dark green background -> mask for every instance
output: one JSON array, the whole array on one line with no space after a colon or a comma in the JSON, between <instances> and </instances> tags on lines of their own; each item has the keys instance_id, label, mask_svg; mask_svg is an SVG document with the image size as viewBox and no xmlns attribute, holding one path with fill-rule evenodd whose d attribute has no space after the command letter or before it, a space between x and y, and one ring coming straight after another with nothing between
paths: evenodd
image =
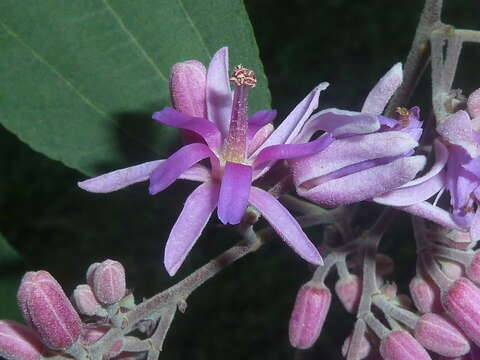
<instances>
[{"instance_id":1,"label":"dark green background","mask_svg":"<svg viewBox=\"0 0 480 360\"><path fill-rule=\"evenodd\" d=\"M172 279L167 276L162 264L164 242L184 200L193 187L185 182L176 184L159 196L149 197L145 185L138 185L121 192L107 195L88 194L76 188L75 183L85 176L33 151L5 129L0 128L0 230L23 258L23 263L11 256L0 263L0 318L20 318L15 306L15 291L20 277L25 270L46 269L59 279L69 294L77 283L84 282L84 273L90 263L107 258L119 259L126 267L129 286L133 288L138 299L150 296L180 279L234 242L236 235L213 220L177 276ZM398 2L327 0L280 1L276 0L246 0L246 6L251 18L272 94L273 108L279 109L281 118L319 82L328 81L332 86L321 95L320 107L334 106L357 111L373 83L395 62L404 60L410 45L423 1L409 0ZM276 241L233 266L197 291L190 298L187 312L177 316L166 341L162 359L292 359L295 351L289 346L287 331L289 315L298 288L309 276L308 266L280 241ZM339 359L339 346L350 330L352 317L345 314L335 300L319 343L305 354L306 359ZM397 269L395 278L403 288L413 273L414 251L405 216L400 216L383 247L396 259ZM445 20L464 28L480 29L480 4L476 1L446 1ZM469 91L480 86L480 46L469 45L465 49L456 86ZM420 84L416 102L427 107L424 112L428 113L429 77ZM321 231L315 230L310 232L317 241ZM374 216L379 208L365 207ZM131 119L137 119L139 114L132 114Z\"/></svg>"}]
</instances>

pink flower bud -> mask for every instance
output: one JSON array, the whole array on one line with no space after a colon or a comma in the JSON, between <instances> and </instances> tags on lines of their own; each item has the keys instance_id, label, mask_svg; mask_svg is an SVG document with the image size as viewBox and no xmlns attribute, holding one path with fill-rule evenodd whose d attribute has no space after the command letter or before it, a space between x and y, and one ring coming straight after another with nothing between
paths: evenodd
<instances>
[{"instance_id":1,"label":"pink flower bud","mask_svg":"<svg viewBox=\"0 0 480 360\"><path fill-rule=\"evenodd\" d=\"M442 297L442 304L448 314L454 321L475 344L480 345L480 290L471 281L463 277L454 282L448 290Z\"/></svg>"},{"instance_id":2,"label":"pink flower bud","mask_svg":"<svg viewBox=\"0 0 480 360\"><path fill-rule=\"evenodd\" d=\"M362 359L366 358L370 353L372 349L372 347L370 343L366 337L362 336L360 340L359 354L357 358L361 360ZM351 342L351 336L348 336L345 340L342 346L341 350L342 356L346 358L347 357Z\"/></svg>"},{"instance_id":3,"label":"pink flower bud","mask_svg":"<svg viewBox=\"0 0 480 360\"><path fill-rule=\"evenodd\" d=\"M198 61L194 60L182 62L175 64L172 68L170 78L170 92L173 106L179 111L190 116L206 118L206 69L204 65Z\"/></svg>"},{"instance_id":4,"label":"pink flower bud","mask_svg":"<svg viewBox=\"0 0 480 360\"><path fill-rule=\"evenodd\" d=\"M13 321L4 320L0 320L0 356L8 360L38 360L41 356L43 350L43 346L38 337L32 330L20 324Z\"/></svg>"},{"instance_id":5,"label":"pink flower bud","mask_svg":"<svg viewBox=\"0 0 480 360\"><path fill-rule=\"evenodd\" d=\"M469 279L478 284L480 284L480 251L476 250L472 259L470 263L466 268L466 274Z\"/></svg>"},{"instance_id":6,"label":"pink flower bud","mask_svg":"<svg viewBox=\"0 0 480 360\"><path fill-rule=\"evenodd\" d=\"M90 286L85 284L81 284L76 287L73 293L74 302L77 308L80 313L89 316L93 316L98 314L102 309L101 305L96 298Z\"/></svg>"},{"instance_id":7,"label":"pink flower bud","mask_svg":"<svg viewBox=\"0 0 480 360\"><path fill-rule=\"evenodd\" d=\"M125 271L123 265L119 262L107 259L96 267L93 276L93 289L95 296L100 303L107 304L113 304L121 300L126 295L126 288Z\"/></svg>"},{"instance_id":8,"label":"pink flower bud","mask_svg":"<svg viewBox=\"0 0 480 360\"><path fill-rule=\"evenodd\" d=\"M46 271L40 271L33 273L28 273L24 276L17 295L20 307L25 315L25 320L30 323L40 336L43 343L48 347L55 350L65 350L75 343L80 335L81 321L79 316L66 296L58 282Z\"/></svg>"},{"instance_id":9,"label":"pink flower bud","mask_svg":"<svg viewBox=\"0 0 480 360\"><path fill-rule=\"evenodd\" d=\"M310 282L301 287L297 295L293 311L291 315L289 326L289 337L291 345L300 349L306 349L312 346L319 336L331 303L331 293L329 289L322 284L317 284Z\"/></svg>"},{"instance_id":10,"label":"pink flower bud","mask_svg":"<svg viewBox=\"0 0 480 360\"><path fill-rule=\"evenodd\" d=\"M358 307L360 300L362 286L362 282L360 278L356 275L350 275L344 278L341 278L336 282L335 287L335 292L345 309L350 313L355 312Z\"/></svg>"},{"instance_id":11,"label":"pink flower bud","mask_svg":"<svg viewBox=\"0 0 480 360\"><path fill-rule=\"evenodd\" d=\"M398 287L397 286L395 283L386 283L388 284L384 284L380 289L380 290L384 296L385 295L389 300L395 299L397 296Z\"/></svg>"},{"instance_id":12,"label":"pink flower bud","mask_svg":"<svg viewBox=\"0 0 480 360\"><path fill-rule=\"evenodd\" d=\"M380 348L380 353L384 360L403 360L407 359L424 360L431 360L431 358L423 347L419 344L415 338L406 331L397 330L389 333L389 335L381 341Z\"/></svg>"},{"instance_id":13,"label":"pink flower bud","mask_svg":"<svg viewBox=\"0 0 480 360\"><path fill-rule=\"evenodd\" d=\"M467 109L469 113L472 118L475 118L480 116L480 89L478 89L473 92L472 92L468 98L467 103Z\"/></svg>"},{"instance_id":14,"label":"pink flower bud","mask_svg":"<svg viewBox=\"0 0 480 360\"><path fill-rule=\"evenodd\" d=\"M92 326L94 327L85 328L82 333L81 342L85 345L91 345L95 343L103 337L107 333L110 328L106 326ZM115 341L103 358L109 359L118 355L121 351L124 343L123 339L118 339L120 340Z\"/></svg>"},{"instance_id":15,"label":"pink flower bud","mask_svg":"<svg viewBox=\"0 0 480 360\"><path fill-rule=\"evenodd\" d=\"M94 274L97 268L97 267L101 264L97 262L92 264L91 264L87 270L86 275L87 284L91 286L93 289L93 280Z\"/></svg>"},{"instance_id":16,"label":"pink flower bud","mask_svg":"<svg viewBox=\"0 0 480 360\"><path fill-rule=\"evenodd\" d=\"M438 314L429 313L422 316L418 322L414 334L419 343L427 349L444 356L451 357L455 357L464 355L470 351L470 345L468 340L460 330L450 321Z\"/></svg>"},{"instance_id":17,"label":"pink flower bud","mask_svg":"<svg viewBox=\"0 0 480 360\"><path fill-rule=\"evenodd\" d=\"M440 301L440 292L439 288L430 281L416 275L411 281L409 287L411 296L414 303L416 307L420 312L425 313L436 312L440 312L442 309Z\"/></svg>"}]
</instances>

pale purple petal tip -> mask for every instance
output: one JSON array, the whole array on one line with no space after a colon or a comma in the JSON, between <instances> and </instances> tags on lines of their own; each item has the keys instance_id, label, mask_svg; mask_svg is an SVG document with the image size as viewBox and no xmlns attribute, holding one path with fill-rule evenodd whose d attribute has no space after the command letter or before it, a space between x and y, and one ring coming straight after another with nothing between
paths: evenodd
<instances>
[{"instance_id":1,"label":"pale purple petal tip","mask_svg":"<svg viewBox=\"0 0 480 360\"><path fill-rule=\"evenodd\" d=\"M317 131L322 130L332 134L335 137L349 136L359 134L364 134L371 133L378 130L380 127L380 120L377 116L369 114L343 110L334 108L321 111L314 115L305 125L299 134L299 138L302 141L306 141L312 137Z\"/></svg>"},{"instance_id":2,"label":"pale purple petal tip","mask_svg":"<svg viewBox=\"0 0 480 360\"><path fill-rule=\"evenodd\" d=\"M157 160L118 170L95 177L78 183L79 187L87 191L97 193L107 193L115 191L136 183L148 180L149 177L153 170L166 160Z\"/></svg>"},{"instance_id":3,"label":"pale purple petal tip","mask_svg":"<svg viewBox=\"0 0 480 360\"><path fill-rule=\"evenodd\" d=\"M248 121L247 140L251 140L260 129L274 120L277 115L277 110L263 110L255 113L249 117Z\"/></svg>"},{"instance_id":4,"label":"pale purple petal tip","mask_svg":"<svg viewBox=\"0 0 480 360\"><path fill-rule=\"evenodd\" d=\"M277 199L267 192L256 187L252 187L250 193L250 202L266 219L277 233L297 254L310 263L317 265L323 265L323 261L316 247L311 242L298 223L285 207L279 203Z\"/></svg>"},{"instance_id":5,"label":"pale purple petal tip","mask_svg":"<svg viewBox=\"0 0 480 360\"><path fill-rule=\"evenodd\" d=\"M215 53L209 65L207 73L207 92L206 96L207 100L207 105L208 119L215 123L225 137L228 133L232 104L232 95L230 85L229 74L228 47L223 47Z\"/></svg>"},{"instance_id":6,"label":"pale purple petal tip","mask_svg":"<svg viewBox=\"0 0 480 360\"><path fill-rule=\"evenodd\" d=\"M248 204L252 179L252 167L247 165L231 162L227 162L224 171L221 184L218 205L218 217L223 224L236 224L240 223Z\"/></svg>"},{"instance_id":7,"label":"pale purple petal tip","mask_svg":"<svg viewBox=\"0 0 480 360\"><path fill-rule=\"evenodd\" d=\"M480 155L480 145L476 140L474 135L475 133L472 127L472 122L467 112L462 110L460 110L450 116L442 123L437 128L437 132L446 140L452 144L460 146L468 152L470 156L475 157Z\"/></svg>"},{"instance_id":8,"label":"pale purple petal tip","mask_svg":"<svg viewBox=\"0 0 480 360\"><path fill-rule=\"evenodd\" d=\"M164 262L166 269L171 277L175 274L183 262L203 230L218 202L219 187L216 183L210 182L201 185L188 197L181 213L172 229L166 244Z\"/></svg>"},{"instance_id":9,"label":"pale purple petal tip","mask_svg":"<svg viewBox=\"0 0 480 360\"><path fill-rule=\"evenodd\" d=\"M291 143L295 140L304 124L312 113L318 106L318 99L321 91L325 90L330 85L325 82L319 85L302 100L280 125L262 145L255 152L252 156L256 156L262 149L272 145L285 144Z\"/></svg>"},{"instance_id":10,"label":"pale purple petal tip","mask_svg":"<svg viewBox=\"0 0 480 360\"><path fill-rule=\"evenodd\" d=\"M403 72L401 63L397 63L382 77L370 92L365 101L361 111L365 113L376 114L378 115L382 113L388 102L398 87L399 87L403 80Z\"/></svg>"},{"instance_id":11,"label":"pale purple petal tip","mask_svg":"<svg viewBox=\"0 0 480 360\"><path fill-rule=\"evenodd\" d=\"M153 195L163 190L169 186L185 171L198 162L208 157L213 156L211 151L205 144L195 143L194 144L190 144L183 147L173 154L165 161L153 171L150 177L150 184L149 191L151 195Z\"/></svg>"}]
</instances>

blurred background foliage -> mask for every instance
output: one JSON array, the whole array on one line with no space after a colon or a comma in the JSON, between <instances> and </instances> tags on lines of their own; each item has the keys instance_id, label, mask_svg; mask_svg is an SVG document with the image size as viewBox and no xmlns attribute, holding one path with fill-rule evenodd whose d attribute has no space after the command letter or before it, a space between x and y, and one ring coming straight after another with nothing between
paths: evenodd
<instances>
[{"instance_id":1,"label":"blurred background foliage","mask_svg":"<svg viewBox=\"0 0 480 360\"><path fill-rule=\"evenodd\" d=\"M15 303L15 292L21 275L28 270L47 269L62 283L67 293L71 293L75 285L83 282L86 269L90 263L108 258L120 260L127 269L128 283L134 290L139 301L174 283L239 239L235 232L212 221L177 276L171 280L162 266L163 248L169 231L193 185L186 183L177 183L159 196L149 197L144 183L121 192L105 195L87 194L74 185L85 176L34 151L6 129L0 126L0 231L9 243L0 238L0 318L20 319ZM331 106L353 110L357 110L373 84L394 63L405 59L423 3L419 0L396 2L329 0L246 0L245 4L252 23L272 95L272 107L278 109L280 119L319 82L328 81L332 86L321 95L320 108ZM177 316L165 344L164 359L214 359L228 357L232 359L292 359L295 351L289 346L287 332L289 315L298 287L309 278L309 267L279 241L275 241L231 267L199 289L190 298L187 312ZM395 258L397 269L391 280L397 281L403 291L414 270L414 250L410 235L407 217L401 214L381 247ZM305 358L340 359L339 346L350 331L352 318L335 301L320 341L304 354ZM445 21L462 28L480 29L480 4L477 0L460 1L446 0ZM468 92L480 85L479 71L480 47L467 45L460 62L460 71L455 85ZM429 112L429 76L420 83L415 103L423 105L425 114ZM149 114L125 113L124 119L148 121ZM378 213L378 207L366 206L367 222ZM314 241L321 238L320 228L310 232ZM168 147L172 151L180 139L176 138Z\"/></svg>"}]
</instances>

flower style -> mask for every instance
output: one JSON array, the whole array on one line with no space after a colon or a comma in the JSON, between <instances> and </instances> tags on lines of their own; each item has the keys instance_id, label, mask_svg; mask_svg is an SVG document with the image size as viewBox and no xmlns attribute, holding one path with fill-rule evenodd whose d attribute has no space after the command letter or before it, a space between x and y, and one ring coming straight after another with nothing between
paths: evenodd
<instances>
[{"instance_id":1,"label":"flower style","mask_svg":"<svg viewBox=\"0 0 480 360\"><path fill-rule=\"evenodd\" d=\"M186 144L167 159L148 162L102 175L79 183L81 188L91 192L104 193L115 191L138 182L150 180L149 192L154 195L167 188L177 179L185 179L202 182L188 197L181 213L172 229L166 244L164 263L169 274L174 275L195 243L215 209L221 222L225 224L239 224L249 203L260 212L287 244L304 259L317 265L322 263L321 256L291 214L268 192L251 183L266 173L276 161L311 155L321 151L331 144L334 136L347 130L353 118L346 119L341 123L335 124L336 119L326 121L316 127L328 132L312 142L303 141L298 137L300 130L317 106L320 92L327 87L327 83L320 84L298 104L274 132L271 122L277 114L272 110L259 111L248 118L248 92L256 83L255 73L241 66L236 66L231 79L228 73L228 48L222 48L213 57L207 71L199 61L189 61L176 64L172 70L170 86L173 103L176 109L168 107L153 114L153 119L163 124L181 129ZM209 160L210 167L200 164L201 160ZM229 79L235 84L233 97Z\"/></svg>"},{"instance_id":2,"label":"flower style","mask_svg":"<svg viewBox=\"0 0 480 360\"><path fill-rule=\"evenodd\" d=\"M412 180L425 164L425 156L411 156L422 132L418 106L409 110L402 108L397 109L398 119L392 119L380 115L391 97L402 81L402 69L399 62L383 76L368 95L360 112L355 112L336 109L328 109L317 113L303 128L300 135L306 141L327 122L348 125L343 127L337 125L336 130L331 130L336 139L327 149L314 155L289 161L293 169L294 181L299 195L319 204L330 207L370 199L396 188Z\"/></svg>"}]
</instances>

